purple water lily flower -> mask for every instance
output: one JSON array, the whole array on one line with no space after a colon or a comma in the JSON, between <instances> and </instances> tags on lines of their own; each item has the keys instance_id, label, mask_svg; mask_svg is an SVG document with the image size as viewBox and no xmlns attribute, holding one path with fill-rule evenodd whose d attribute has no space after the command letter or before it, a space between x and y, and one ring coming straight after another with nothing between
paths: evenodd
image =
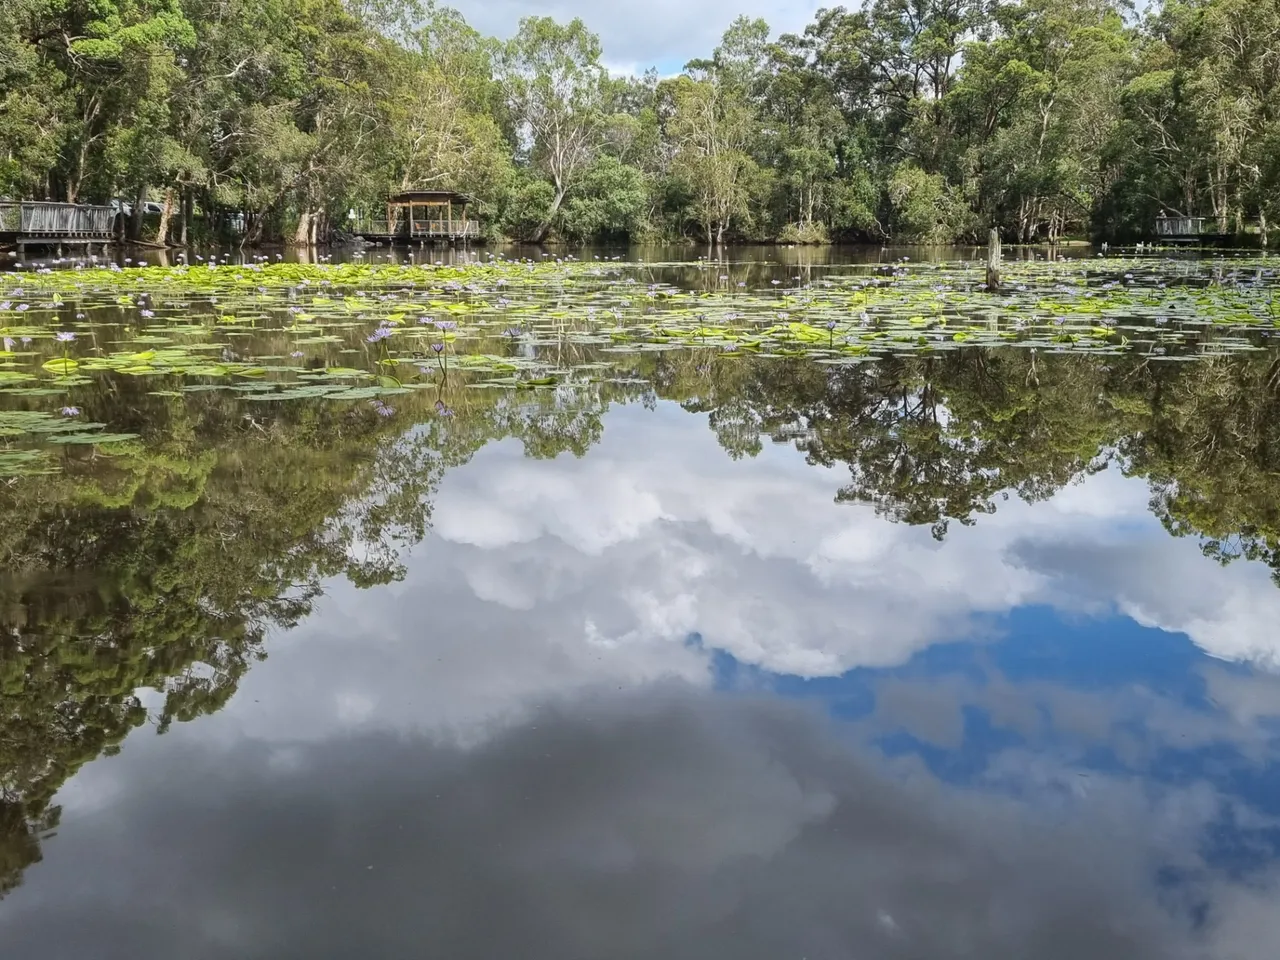
<instances>
[{"instance_id":1,"label":"purple water lily flower","mask_svg":"<svg viewBox=\"0 0 1280 960\"><path fill-rule=\"evenodd\" d=\"M12 352L16 344L12 338L7 336L3 338L3 349L7 352Z\"/></svg>"},{"instance_id":2,"label":"purple water lily flower","mask_svg":"<svg viewBox=\"0 0 1280 960\"><path fill-rule=\"evenodd\" d=\"M21 303L17 305L16 310L20 312L26 312L29 308L29 304L25 303Z\"/></svg>"},{"instance_id":3,"label":"purple water lily flower","mask_svg":"<svg viewBox=\"0 0 1280 960\"><path fill-rule=\"evenodd\" d=\"M431 349L437 353L441 353L444 349L445 345L441 342L436 342L431 344Z\"/></svg>"},{"instance_id":4,"label":"purple water lily flower","mask_svg":"<svg viewBox=\"0 0 1280 960\"><path fill-rule=\"evenodd\" d=\"M457 328L457 322L448 320L438 320L434 322L437 329L444 330L453 330Z\"/></svg>"},{"instance_id":5,"label":"purple water lily flower","mask_svg":"<svg viewBox=\"0 0 1280 960\"><path fill-rule=\"evenodd\" d=\"M389 327L381 326L366 338L367 342L372 343L377 343L387 339L392 335L392 331Z\"/></svg>"},{"instance_id":6,"label":"purple water lily flower","mask_svg":"<svg viewBox=\"0 0 1280 960\"><path fill-rule=\"evenodd\" d=\"M61 415L65 417L72 417L79 416L81 412L79 408L74 406L66 406L61 409Z\"/></svg>"},{"instance_id":7,"label":"purple water lily flower","mask_svg":"<svg viewBox=\"0 0 1280 960\"><path fill-rule=\"evenodd\" d=\"M294 351L289 355L293 358L300 358L304 356L304 352L300 351Z\"/></svg>"},{"instance_id":8,"label":"purple water lily flower","mask_svg":"<svg viewBox=\"0 0 1280 960\"><path fill-rule=\"evenodd\" d=\"M71 331L60 331L55 334L55 338L57 342L65 343L69 343L76 340L76 334Z\"/></svg>"}]
</instances>

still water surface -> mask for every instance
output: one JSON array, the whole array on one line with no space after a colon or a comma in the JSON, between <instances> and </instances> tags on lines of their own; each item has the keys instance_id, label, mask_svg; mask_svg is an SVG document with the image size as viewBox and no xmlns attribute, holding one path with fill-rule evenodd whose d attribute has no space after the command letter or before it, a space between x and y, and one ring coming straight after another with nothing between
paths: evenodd
<instances>
[{"instance_id":1,"label":"still water surface","mask_svg":"<svg viewBox=\"0 0 1280 960\"><path fill-rule=\"evenodd\" d=\"M102 381L95 418L145 437L140 453L65 462L61 476L10 480L0 541L3 665L0 948L6 958L319 958L448 956L554 958L1271 958L1280 953L1280 567L1276 546L1280 419L1276 354L1260 348L1178 364L1132 354L1042 356L997 348L826 367L800 356L718 359L672 351L592 397L466 390L352 425L311 400L248 416L223 393L191 393L181 407L115 380Z\"/></svg>"}]
</instances>

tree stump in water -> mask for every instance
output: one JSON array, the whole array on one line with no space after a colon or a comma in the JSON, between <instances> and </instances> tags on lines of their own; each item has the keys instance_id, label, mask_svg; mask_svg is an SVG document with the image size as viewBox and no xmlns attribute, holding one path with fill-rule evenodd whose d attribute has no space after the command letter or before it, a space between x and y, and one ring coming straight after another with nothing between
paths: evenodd
<instances>
[{"instance_id":1,"label":"tree stump in water","mask_svg":"<svg viewBox=\"0 0 1280 960\"><path fill-rule=\"evenodd\" d=\"M1001 255L1001 244L998 229L992 228L989 233L988 254L986 277L987 292L999 292L1001 283L1000 277Z\"/></svg>"}]
</instances>

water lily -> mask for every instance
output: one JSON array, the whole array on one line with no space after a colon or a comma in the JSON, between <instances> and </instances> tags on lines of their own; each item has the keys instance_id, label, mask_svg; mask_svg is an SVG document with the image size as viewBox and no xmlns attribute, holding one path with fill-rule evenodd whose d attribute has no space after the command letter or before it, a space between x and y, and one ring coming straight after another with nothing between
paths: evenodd
<instances>
[{"instance_id":1,"label":"water lily","mask_svg":"<svg viewBox=\"0 0 1280 960\"><path fill-rule=\"evenodd\" d=\"M79 408L74 406L65 406L60 410L62 417L74 417L79 416L81 412Z\"/></svg>"},{"instance_id":2,"label":"water lily","mask_svg":"<svg viewBox=\"0 0 1280 960\"><path fill-rule=\"evenodd\" d=\"M55 334L55 339L57 342L66 343L72 342L76 340L76 334L71 331L60 331Z\"/></svg>"}]
</instances>

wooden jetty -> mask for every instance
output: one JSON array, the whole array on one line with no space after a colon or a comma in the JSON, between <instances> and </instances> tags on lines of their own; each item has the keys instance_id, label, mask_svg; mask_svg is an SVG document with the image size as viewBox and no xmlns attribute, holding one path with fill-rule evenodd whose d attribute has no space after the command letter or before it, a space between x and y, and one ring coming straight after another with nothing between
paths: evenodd
<instances>
[{"instance_id":1,"label":"wooden jetty","mask_svg":"<svg viewBox=\"0 0 1280 960\"><path fill-rule=\"evenodd\" d=\"M1156 218L1155 230L1157 241L1162 243L1219 244L1229 242L1232 238L1232 234L1219 228L1219 222L1214 218L1169 215L1162 213Z\"/></svg>"},{"instance_id":2,"label":"wooden jetty","mask_svg":"<svg viewBox=\"0 0 1280 960\"><path fill-rule=\"evenodd\" d=\"M117 211L114 207L39 201L0 201L0 245L17 247L21 254L28 245L59 248L63 246L83 246L91 250L94 244L106 245L114 240Z\"/></svg>"},{"instance_id":3,"label":"wooden jetty","mask_svg":"<svg viewBox=\"0 0 1280 960\"><path fill-rule=\"evenodd\" d=\"M395 243L455 242L480 239L480 223L467 216L467 207L475 202L473 196L451 191L431 191L409 191L394 196L388 199L385 220L354 219L351 224L352 233L368 241Z\"/></svg>"}]
</instances>

